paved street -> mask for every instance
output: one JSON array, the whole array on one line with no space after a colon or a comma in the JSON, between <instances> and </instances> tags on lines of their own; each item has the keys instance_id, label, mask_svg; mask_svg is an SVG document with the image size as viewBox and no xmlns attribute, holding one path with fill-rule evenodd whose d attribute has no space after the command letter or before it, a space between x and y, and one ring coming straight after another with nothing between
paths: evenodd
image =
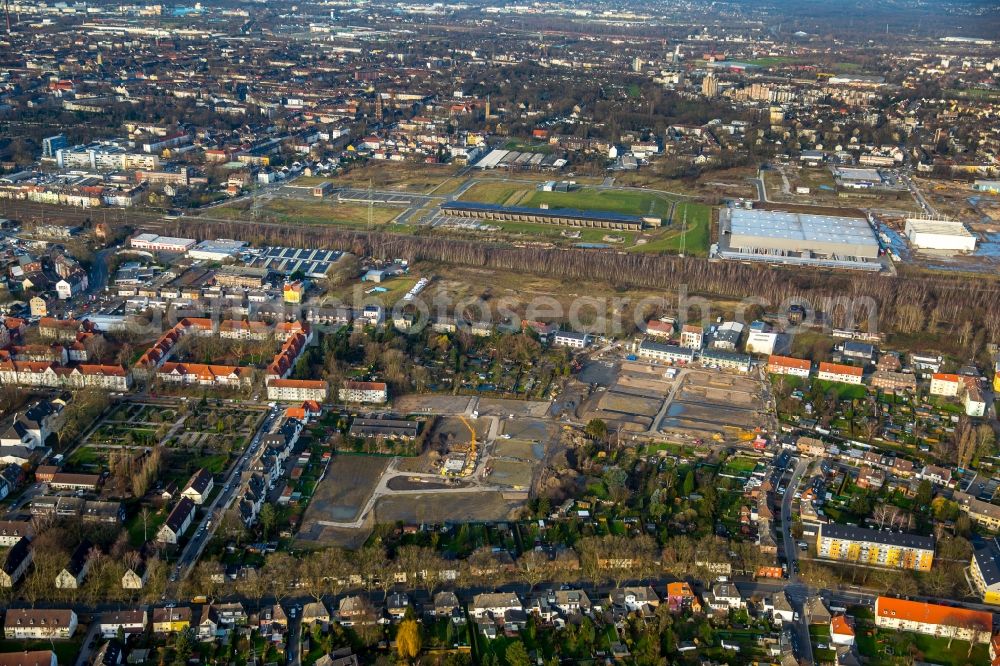
<instances>
[{"instance_id":1,"label":"paved street","mask_svg":"<svg viewBox=\"0 0 1000 666\"><path fill-rule=\"evenodd\" d=\"M223 516L242 492L249 477L248 470L252 467L253 461L261 454L261 442L263 435L269 432L280 413L280 408L274 407L269 412L259 428L250 444L232 467L222 489L205 509L201 521L191 528L195 530L193 535L184 547L169 580L175 583L187 576L220 524Z\"/></svg>"}]
</instances>

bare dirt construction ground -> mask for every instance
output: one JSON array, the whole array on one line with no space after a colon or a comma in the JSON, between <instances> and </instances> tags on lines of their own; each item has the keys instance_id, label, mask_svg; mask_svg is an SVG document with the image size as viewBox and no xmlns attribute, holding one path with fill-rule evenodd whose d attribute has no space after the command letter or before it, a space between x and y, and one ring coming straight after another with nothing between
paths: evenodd
<instances>
[{"instance_id":1,"label":"bare dirt construction ground","mask_svg":"<svg viewBox=\"0 0 1000 666\"><path fill-rule=\"evenodd\" d=\"M425 414L429 413L440 414L455 414L464 412L469 406L472 398L459 396L413 394L404 396L394 399L394 411L405 414Z\"/></svg>"},{"instance_id":2,"label":"bare dirt construction ground","mask_svg":"<svg viewBox=\"0 0 1000 666\"><path fill-rule=\"evenodd\" d=\"M644 363L627 361L620 364L601 362L589 364L579 376L581 380L587 380L601 387L584 400L577 411L580 419L586 421L596 418L602 419L612 428L621 427L624 431L641 432L650 429L674 383L664 377L665 368L650 366Z\"/></svg>"},{"instance_id":3,"label":"bare dirt construction ground","mask_svg":"<svg viewBox=\"0 0 1000 666\"><path fill-rule=\"evenodd\" d=\"M331 463L326 476L317 488L303 519L302 527L297 538L308 541L325 542L331 533L330 528L319 525L318 521L346 522L354 520L367 501L390 462L390 458L347 455L338 455ZM339 530L338 532L353 533L353 530Z\"/></svg>"},{"instance_id":4,"label":"bare dirt construction ground","mask_svg":"<svg viewBox=\"0 0 1000 666\"><path fill-rule=\"evenodd\" d=\"M478 409L480 415L488 415L506 417L512 414L516 417L544 417L548 411L550 403L542 401L529 401L484 398L479 400Z\"/></svg>"},{"instance_id":5,"label":"bare dirt construction ground","mask_svg":"<svg viewBox=\"0 0 1000 666\"><path fill-rule=\"evenodd\" d=\"M758 382L750 378L710 371L694 371L687 375L681 388L674 397L661 424L661 429L664 433L673 434L683 433L703 437L717 434L729 438L741 435L751 430L759 424L761 405L761 399Z\"/></svg>"},{"instance_id":6,"label":"bare dirt construction ground","mask_svg":"<svg viewBox=\"0 0 1000 666\"><path fill-rule=\"evenodd\" d=\"M374 511L379 522L390 522L401 521L409 523L422 522L440 522L453 521L460 522L508 519L523 503L504 500L500 492L480 492L472 491L468 493L429 494L411 494L385 497L377 503Z\"/></svg>"}]
</instances>

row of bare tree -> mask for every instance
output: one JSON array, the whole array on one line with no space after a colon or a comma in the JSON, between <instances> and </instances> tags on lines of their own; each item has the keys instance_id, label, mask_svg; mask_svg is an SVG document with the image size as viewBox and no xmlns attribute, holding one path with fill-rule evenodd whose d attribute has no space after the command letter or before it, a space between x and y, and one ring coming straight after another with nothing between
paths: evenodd
<instances>
[{"instance_id":1,"label":"row of bare tree","mask_svg":"<svg viewBox=\"0 0 1000 666\"><path fill-rule=\"evenodd\" d=\"M166 232L210 238L238 236L259 244L339 249L359 255L470 266L605 283L621 288L634 287L675 292L684 284L690 293L733 299L760 299L765 310L800 299L824 313L834 325L851 325L850 316L857 320L868 318L868 303L875 305L879 329L914 334L946 324L971 342L974 330L983 330L989 342L1000 340L1000 289L994 279L985 276L974 278L917 274L894 277L813 270L795 271L771 267L660 254L608 252L534 247L519 247L448 238L345 230L337 227L304 227L273 225L247 225L240 221L203 221L193 226L188 220L167 225Z\"/></svg>"}]
</instances>

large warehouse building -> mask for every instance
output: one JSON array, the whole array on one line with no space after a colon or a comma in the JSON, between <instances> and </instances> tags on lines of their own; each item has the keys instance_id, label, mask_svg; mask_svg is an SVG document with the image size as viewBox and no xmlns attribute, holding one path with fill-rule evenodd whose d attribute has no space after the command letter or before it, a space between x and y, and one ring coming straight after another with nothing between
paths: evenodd
<instances>
[{"instance_id":1,"label":"large warehouse building","mask_svg":"<svg viewBox=\"0 0 1000 666\"><path fill-rule=\"evenodd\" d=\"M717 251L718 256L729 259L873 270L882 269L879 261L880 247L872 228L867 219L776 211L727 208L720 213L720 238Z\"/></svg>"},{"instance_id":2,"label":"large warehouse building","mask_svg":"<svg viewBox=\"0 0 1000 666\"><path fill-rule=\"evenodd\" d=\"M908 218L905 224L905 233L912 246L921 249L946 250L964 252L973 252L976 247L976 237L960 222L930 219Z\"/></svg>"},{"instance_id":3,"label":"large warehouse building","mask_svg":"<svg viewBox=\"0 0 1000 666\"><path fill-rule=\"evenodd\" d=\"M661 218L626 215L613 212L556 208L549 209L498 205L485 203L458 201L450 201L441 206L442 213L448 216L469 219L504 222L517 222L606 229L640 231L646 226L660 226Z\"/></svg>"}]
</instances>

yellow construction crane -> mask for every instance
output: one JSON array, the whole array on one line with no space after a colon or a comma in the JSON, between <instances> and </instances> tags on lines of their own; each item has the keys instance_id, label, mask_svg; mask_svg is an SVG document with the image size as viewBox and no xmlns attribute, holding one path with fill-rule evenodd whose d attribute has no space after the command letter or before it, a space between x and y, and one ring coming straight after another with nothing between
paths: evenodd
<instances>
[{"instance_id":1,"label":"yellow construction crane","mask_svg":"<svg viewBox=\"0 0 1000 666\"><path fill-rule=\"evenodd\" d=\"M459 415L459 418L469 431L471 437L471 441L469 453L467 460L469 464L473 464L476 457L476 432L463 415Z\"/></svg>"}]
</instances>

